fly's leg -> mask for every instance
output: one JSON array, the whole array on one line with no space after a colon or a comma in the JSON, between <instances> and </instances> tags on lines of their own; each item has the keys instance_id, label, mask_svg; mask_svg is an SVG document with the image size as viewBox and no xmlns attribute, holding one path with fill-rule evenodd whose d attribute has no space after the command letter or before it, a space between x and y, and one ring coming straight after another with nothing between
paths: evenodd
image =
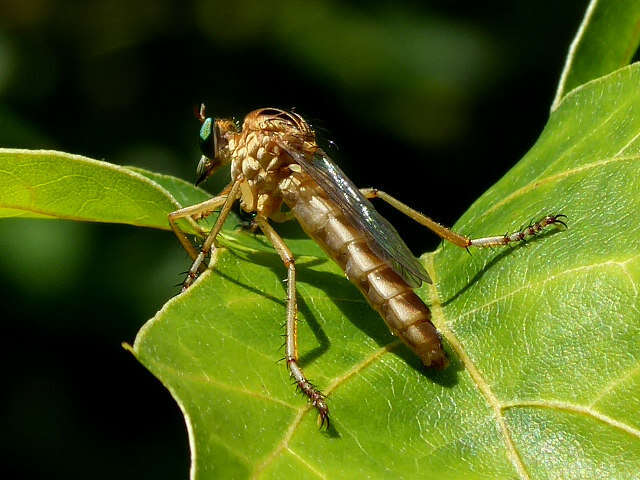
<instances>
[{"instance_id":1,"label":"fly's leg","mask_svg":"<svg viewBox=\"0 0 640 480\"><path fill-rule=\"evenodd\" d=\"M442 238L462 248L475 247L481 248L486 247L492 247L508 245L513 242L523 241L532 236L536 235L549 225L560 224L566 228L567 226L561 218L566 218L566 215L549 215L519 231L513 233L496 236L473 239L455 232L448 228L441 225L425 215L415 210L386 193L382 191L372 188L365 188L360 190L363 195L367 198L379 198L422 225L428 228Z\"/></svg>"},{"instance_id":2,"label":"fly's leg","mask_svg":"<svg viewBox=\"0 0 640 480\"><path fill-rule=\"evenodd\" d=\"M183 208L173 212L168 215L168 221L174 233L183 247L188 253L193 261L198 256L198 252L181 229L177 226L177 221L182 218L186 218L198 232L202 233L201 228L194 220L203 218L220 208L227 199L227 194L222 194L198 204Z\"/></svg>"},{"instance_id":3,"label":"fly's leg","mask_svg":"<svg viewBox=\"0 0 640 480\"><path fill-rule=\"evenodd\" d=\"M566 215L560 214L556 215L548 215L539 221L530 223L528 226L516 232L504 234L500 236L484 237L476 239L468 239L469 245L480 248L490 247L505 246L511 243L524 241L528 238L536 235L549 226L558 224L568 228L565 222L561 218L567 218Z\"/></svg>"},{"instance_id":4,"label":"fly's leg","mask_svg":"<svg viewBox=\"0 0 640 480\"><path fill-rule=\"evenodd\" d=\"M254 220L277 251L288 271L287 286L286 336L285 349L285 357L290 374L295 381L299 389L308 397L310 402L318 410L321 428L324 424L329 425L328 408L324 396L305 376L298 363L297 334L297 313L295 260L292 253L284 241L271 226L264 216L258 215Z\"/></svg>"},{"instance_id":5,"label":"fly's leg","mask_svg":"<svg viewBox=\"0 0 640 480\"><path fill-rule=\"evenodd\" d=\"M211 199L198 205L184 209L194 208L194 213L202 212L207 210L199 210L198 207L209 202L214 203L213 199L223 204L222 209L212 229L209 233L198 253L181 231L179 236L175 229L179 239L183 238L189 246L183 245L194 260L185 280L182 287L182 291L185 291L193 282L197 277L197 275L205 258L215 246L215 240L223 225L238 195L240 184L243 179L239 177L230 187L227 197L219 196Z\"/></svg>"}]
</instances>

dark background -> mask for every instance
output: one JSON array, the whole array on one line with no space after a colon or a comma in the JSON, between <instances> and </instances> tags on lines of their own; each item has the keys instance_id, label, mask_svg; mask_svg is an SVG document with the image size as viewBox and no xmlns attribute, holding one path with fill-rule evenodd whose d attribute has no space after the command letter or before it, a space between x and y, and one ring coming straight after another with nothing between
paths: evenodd
<instances>
[{"instance_id":1,"label":"dark background","mask_svg":"<svg viewBox=\"0 0 640 480\"><path fill-rule=\"evenodd\" d=\"M199 155L193 107L204 100L211 115L240 117L258 106L294 107L340 149L332 154L359 186L379 186L450 226L479 195L503 175L532 145L545 123L568 47L585 10L587 1L391 1L171 2L11 0L0 3L0 146L55 149L193 179ZM186 478L189 462L186 432L179 410L163 387L120 346L121 341L133 342L137 330L176 290L189 261L171 234L124 226L10 219L0 221L0 276L3 328L0 359L4 372L1 404L3 465L17 478ZM437 246L435 236L381 206L417 254Z\"/></svg>"}]
</instances>

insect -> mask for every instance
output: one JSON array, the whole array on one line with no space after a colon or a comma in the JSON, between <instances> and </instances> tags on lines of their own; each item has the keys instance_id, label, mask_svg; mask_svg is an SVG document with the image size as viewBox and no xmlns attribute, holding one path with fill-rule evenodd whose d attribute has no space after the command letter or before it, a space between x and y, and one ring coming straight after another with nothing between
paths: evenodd
<instances>
[{"instance_id":1,"label":"insect","mask_svg":"<svg viewBox=\"0 0 640 480\"><path fill-rule=\"evenodd\" d=\"M358 189L322 149L317 145L314 131L299 114L275 108L262 108L248 113L240 129L232 120L207 118L202 104L199 113L201 158L197 167L197 184L204 181L224 165L231 164L231 181L218 195L199 204L181 209L169 214L169 222L181 244L194 261L183 284L183 291L189 287L203 268L203 261L216 247L216 239L234 203L239 199L242 210L255 213L254 223L272 244L287 268L287 290L285 358L291 377L318 412L321 426L329 423L329 411L325 397L306 377L298 363L297 331L296 272L294 255L268 221L285 221L294 217L309 236L317 242L340 267L384 320L391 331L419 356L425 366L441 369L447 366L448 362L439 334L432 322L430 310L412 290L425 282L431 282L428 273L410 251L392 225L376 211L369 199L379 198L433 231L442 238L462 248L500 246L523 240L554 224L566 225L561 219L565 215L550 215L518 232L498 236L472 239L448 229L382 191L372 188ZM199 250L195 248L176 222L182 218L193 222L217 210L221 212ZM283 213L283 204L290 209Z\"/></svg>"}]
</instances>

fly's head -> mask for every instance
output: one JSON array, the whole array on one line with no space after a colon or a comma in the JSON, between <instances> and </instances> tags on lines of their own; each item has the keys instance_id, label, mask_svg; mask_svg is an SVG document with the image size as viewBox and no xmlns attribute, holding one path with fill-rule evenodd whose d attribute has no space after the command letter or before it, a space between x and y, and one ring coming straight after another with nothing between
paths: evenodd
<instances>
[{"instance_id":1,"label":"fly's head","mask_svg":"<svg viewBox=\"0 0 640 480\"><path fill-rule=\"evenodd\" d=\"M229 141L230 137L238 132L238 128L234 121L227 119L216 119L206 116L204 104L201 104L200 109L197 116L201 123L199 139L200 147L202 155L197 167L197 176L196 185L200 184L213 174L221 167L229 163L231 159L229 148Z\"/></svg>"}]
</instances>

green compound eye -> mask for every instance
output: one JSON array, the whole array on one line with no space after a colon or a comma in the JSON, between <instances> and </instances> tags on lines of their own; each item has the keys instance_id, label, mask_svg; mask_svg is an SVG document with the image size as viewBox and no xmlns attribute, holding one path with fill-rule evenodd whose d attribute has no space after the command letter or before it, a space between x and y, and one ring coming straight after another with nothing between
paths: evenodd
<instances>
[{"instance_id":1,"label":"green compound eye","mask_svg":"<svg viewBox=\"0 0 640 480\"><path fill-rule=\"evenodd\" d=\"M200 148L203 155L208 158L214 158L217 150L217 140L215 132L214 120L210 117L207 117L202 124L199 135L200 139Z\"/></svg>"}]
</instances>

